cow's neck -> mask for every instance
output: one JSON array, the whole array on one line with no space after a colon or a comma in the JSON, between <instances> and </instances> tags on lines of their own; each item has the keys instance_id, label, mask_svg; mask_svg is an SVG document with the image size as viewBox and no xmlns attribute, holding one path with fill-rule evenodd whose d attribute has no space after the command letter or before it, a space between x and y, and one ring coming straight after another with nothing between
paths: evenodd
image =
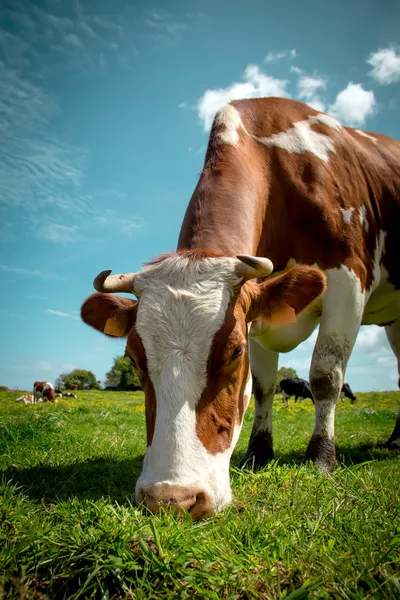
<instances>
[{"instance_id":1,"label":"cow's neck","mask_svg":"<svg viewBox=\"0 0 400 600\"><path fill-rule=\"evenodd\" d=\"M254 176L251 172L244 169L243 164L236 164L234 168L230 165L231 177L221 168L204 169L188 206L182 226L178 243L178 249L191 248L197 248L223 254L227 256L233 256L241 253L255 255L259 253L259 249L265 211L265 193L262 182Z\"/></svg>"}]
</instances>

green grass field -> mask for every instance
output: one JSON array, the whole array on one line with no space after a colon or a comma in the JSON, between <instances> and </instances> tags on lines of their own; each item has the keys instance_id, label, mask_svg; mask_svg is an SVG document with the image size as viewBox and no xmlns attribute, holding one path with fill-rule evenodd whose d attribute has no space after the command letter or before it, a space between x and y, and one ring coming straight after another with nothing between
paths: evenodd
<instances>
[{"instance_id":1,"label":"green grass field","mask_svg":"<svg viewBox=\"0 0 400 600\"><path fill-rule=\"evenodd\" d=\"M285 410L278 395L274 401L274 435L277 460L266 469L256 474L238 470L239 461L245 450L252 423L253 409L247 411L243 432L232 461L233 506L207 521L193 522L189 516L152 516L134 505L133 494L145 450L145 429L142 393L78 392L78 399L60 400L57 405L24 406L15 403L16 393L0 392L0 597L20 599L31 598L134 598L140 599L181 598L262 598L287 598L400 599L400 457L378 446L391 434L400 397L400 393L359 394L359 402L353 406L347 401L339 403L336 421L338 466L332 476L323 475L301 460L313 426L313 408L310 401L295 405L292 399Z\"/></svg>"}]
</instances>

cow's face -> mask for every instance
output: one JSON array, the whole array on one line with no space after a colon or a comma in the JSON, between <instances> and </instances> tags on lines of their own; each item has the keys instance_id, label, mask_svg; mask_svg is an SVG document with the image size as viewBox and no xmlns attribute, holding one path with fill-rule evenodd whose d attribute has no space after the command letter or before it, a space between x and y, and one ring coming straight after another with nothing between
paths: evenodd
<instances>
[{"instance_id":1,"label":"cow's face","mask_svg":"<svg viewBox=\"0 0 400 600\"><path fill-rule=\"evenodd\" d=\"M325 283L324 275L318 270L308 267L296 267L287 273L264 283L246 282L238 258L194 257L189 254L174 254L146 267L134 276L133 290L139 301L103 294L94 294L83 304L81 314L85 322L108 335L127 337L126 352L137 370L145 393L146 405L147 449L142 471L136 486L136 498L154 511L166 505L172 505L179 510L186 509L195 517L204 516L230 503L229 461L239 436L251 392L247 331L250 324L257 320L262 328L272 323L293 322L296 314L322 293ZM247 278L252 270L247 266Z\"/></svg>"}]
</instances>

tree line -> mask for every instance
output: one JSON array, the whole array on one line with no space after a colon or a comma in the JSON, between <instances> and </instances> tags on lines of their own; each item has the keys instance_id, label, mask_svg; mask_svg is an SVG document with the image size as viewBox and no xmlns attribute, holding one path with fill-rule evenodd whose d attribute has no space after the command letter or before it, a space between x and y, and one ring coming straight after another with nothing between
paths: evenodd
<instances>
[{"instance_id":1,"label":"tree line","mask_svg":"<svg viewBox=\"0 0 400 600\"><path fill-rule=\"evenodd\" d=\"M112 366L106 374L104 383L98 380L93 372L83 369L75 369L68 373L60 374L56 380L55 384L56 388L65 389L76 389L83 390L98 389L128 391L132 391L142 389L138 376L130 360L122 355L117 355L113 360ZM283 366L278 371L277 386L283 378L297 377L296 371L292 368Z\"/></svg>"},{"instance_id":2,"label":"tree line","mask_svg":"<svg viewBox=\"0 0 400 600\"><path fill-rule=\"evenodd\" d=\"M103 389L107 390L132 391L141 389L139 378L133 366L128 358L121 355L114 357L111 369L107 372L103 383L97 379L95 375L92 371L83 369L75 369L68 373L63 373L58 376L55 383L56 388L65 389L76 389L80 390Z\"/></svg>"}]
</instances>

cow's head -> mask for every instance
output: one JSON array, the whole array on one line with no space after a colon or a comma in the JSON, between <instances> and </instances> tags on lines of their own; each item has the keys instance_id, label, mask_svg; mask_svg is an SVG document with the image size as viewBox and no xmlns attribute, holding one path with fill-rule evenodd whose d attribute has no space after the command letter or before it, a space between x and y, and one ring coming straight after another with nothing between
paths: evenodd
<instances>
[{"instance_id":1,"label":"cow's head","mask_svg":"<svg viewBox=\"0 0 400 600\"><path fill-rule=\"evenodd\" d=\"M268 259L243 256L238 258L210 256L194 252L178 252L164 257L146 266L137 274L110 275L110 271L102 272L94 282L95 288L107 293L92 294L83 304L80 315L85 322L106 335L127 338L126 352L137 370L145 393L147 437L147 448L142 471L136 486L136 499L155 511L166 505L172 505L178 510L187 509L194 518L206 515L229 504L231 500L229 473L230 457L237 442L251 394L251 373L249 368L248 329L251 323L257 322L257 333L272 324L294 322L298 314L324 291L325 278L322 272L313 267L297 266L288 272L262 283L249 280L266 277L274 268ZM137 301L108 294L115 291L135 293Z\"/></svg>"}]
</instances>

